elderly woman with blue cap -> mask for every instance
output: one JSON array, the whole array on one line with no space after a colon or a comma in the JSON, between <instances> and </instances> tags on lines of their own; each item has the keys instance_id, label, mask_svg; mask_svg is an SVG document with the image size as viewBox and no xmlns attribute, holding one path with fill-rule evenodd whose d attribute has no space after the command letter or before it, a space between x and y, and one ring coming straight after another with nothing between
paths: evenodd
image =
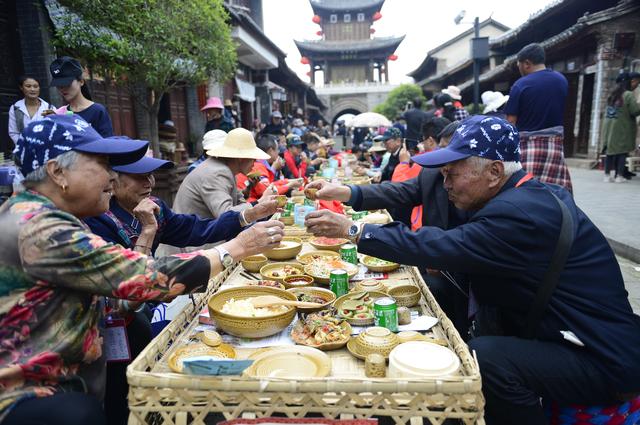
<instances>
[{"instance_id":1,"label":"elderly woman with blue cap","mask_svg":"<svg viewBox=\"0 0 640 425\"><path fill-rule=\"evenodd\" d=\"M575 204L571 195L563 186L542 183L521 169L518 131L504 119L479 115L461 122L448 147L412 157L415 162L426 167L440 168L449 199L456 207L470 213L468 221L448 230L425 225L415 233L402 223L394 222L383 226L353 223L343 216L326 211L311 212L306 218L307 229L313 234L334 237L348 237L357 244L359 252L405 264L468 274L470 283L469 310L476 323L468 346L477 353L486 403L486 424L547 424L540 400L561 404L606 405L633 399L640 391L640 357L632 347L640 347L640 317L633 314L617 260L605 237ZM313 182L319 199L350 199L352 190L347 186L339 186L326 182Z\"/></svg>"},{"instance_id":2,"label":"elderly woman with blue cap","mask_svg":"<svg viewBox=\"0 0 640 425\"><path fill-rule=\"evenodd\" d=\"M81 219L102 214L108 210L116 176L111 167L138 161L147 150L147 142L123 139L116 141L102 138L89 124L77 115L54 115L29 124L18 140L14 154L23 176L26 189L9 199L0 210L0 245L3 250L0 262L0 421L4 424L105 424L105 417L101 407L106 359L103 353L103 296L133 301L158 300L203 289L210 278L237 260L277 245L283 236L282 224L272 221L256 225L215 249L155 259L107 241L91 232Z\"/></svg>"}]
</instances>

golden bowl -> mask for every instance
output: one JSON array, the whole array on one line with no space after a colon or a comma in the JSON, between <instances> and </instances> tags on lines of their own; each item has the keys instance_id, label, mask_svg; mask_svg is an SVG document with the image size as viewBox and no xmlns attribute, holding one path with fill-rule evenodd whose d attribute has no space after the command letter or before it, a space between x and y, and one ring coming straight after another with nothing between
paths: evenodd
<instances>
[{"instance_id":1,"label":"golden bowl","mask_svg":"<svg viewBox=\"0 0 640 425\"><path fill-rule=\"evenodd\" d=\"M338 252L325 250L314 250L316 251L311 251L304 253L299 254L296 258L297 261L304 265L310 264L312 262L317 259L324 258L340 258L340 254Z\"/></svg>"},{"instance_id":2,"label":"golden bowl","mask_svg":"<svg viewBox=\"0 0 640 425\"><path fill-rule=\"evenodd\" d=\"M383 355L385 358L389 358L389 354L399 343L398 336L386 328L374 326L366 329L355 338L355 344L359 353L366 356L367 355L375 353Z\"/></svg>"},{"instance_id":3,"label":"golden bowl","mask_svg":"<svg viewBox=\"0 0 640 425\"><path fill-rule=\"evenodd\" d=\"M349 243L349 239L339 238L327 238L330 239L335 239L335 243L325 244L323 239L314 237L309 239L308 243L318 250L329 250L339 252L341 246L347 243Z\"/></svg>"},{"instance_id":4,"label":"golden bowl","mask_svg":"<svg viewBox=\"0 0 640 425\"><path fill-rule=\"evenodd\" d=\"M278 208L284 208L287 203L287 199L286 195L277 195L275 201L276 199L276 204Z\"/></svg>"},{"instance_id":5,"label":"golden bowl","mask_svg":"<svg viewBox=\"0 0 640 425\"><path fill-rule=\"evenodd\" d=\"M408 307L412 307L418 304L420 300L421 296L421 292L419 287L412 285L402 285L391 288L388 292L388 295L395 299L398 307L403 306Z\"/></svg>"},{"instance_id":6,"label":"golden bowl","mask_svg":"<svg viewBox=\"0 0 640 425\"><path fill-rule=\"evenodd\" d=\"M268 263L268 260L266 256L260 254L258 255L250 256L240 261L242 265L246 271L255 273L259 272L262 267Z\"/></svg>"},{"instance_id":7,"label":"golden bowl","mask_svg":"<svg viewBox=\"0 0 640 425\"><path fill-rule=\"evenodd\" d=\"M361 263L367 267L370 271L375 272L389 272L397 269L401 266L397 263L396 263L370 256L366 255L361 258ZM376 260L381 260L386 262L386 264L380 265L374 265L370 263Z\"/></svg>"},{"instance_id":8,"label":"golden bowl","mask_svg":"<svg viewBox=\"0 0 640 425\"><path fill-rule=\"evenodd\" d=\"M296 204L303 204L305 199L305 196L292 196L290 201Z\"/></svg>"},{"instance_id":9,"label":"golden bowl","mask_svg":"<svg viewBox=\"0 0 640 425\"><path fill-rule=\"evenodd\" d=\"M305 274L304 271L303 266L297 263L285 262L278 263L272 263L264 265L260 270L260 274L263 279L270 280L274 280L281 283L284 283L284 278L291 276L301 276ZM286 268L296 271L289 274L285 273L282 269ZM278 273L278 275L274 276L273 272L274 273Z\"/></svg>"},{"instance_id":10,"label":"golden bowl","mask_svg":"<svg viewBox=\"0 0 640 425\"><path fill-rule=\"evenodd\" d=\"M316 198L316 194L318 191L318 189L316 188L305 188L304 190L304 194L307 198L311 200L315 200Z\"/></svg>"},{"instance_id":11,"label":"golden bowl","mask_svg":"<svg viewBox=\"0 0 640 425\"><path fill-rule=\"evenodd\" d=\"M360 292L364 291L369 292L375 291L380 292L387 292L386 286L380 280L370 279L359 281L354 286L353 292Z\"/></svg>"},{"instance_id":12,"label":"golden bowl","mask_svg":"<svg viewBox=\"0 0 640 425\"><path fill-rule=\"evenodd\" d=\"M288 289L287 288L287 292L294 294L297 298L301 295L308 295L324 299L324 303L323 303L318 307L297 307L298 311L305 313L309 313L322 310L330 307L332 303L336 300L336 295L331 291L327 289L318 287L297 287Z\"/></svg>"},{"instance_id":13,"label":"golden bowl","mask_svg":"<svg viewBox=\"0 0 640 425\"><path fill-rule=\"evenodd\" d=\"M259 286L241 286L218 291L208 300L208 305L210 317L215 321L217 327L227 333L235 336L247 338L259 338L273 335L285 329L293 320L296 314L296 307L287 306L287 311L270 316L262 317L246 317L233 315L222 312L222 308L227 301L231 299L245 299L265 295L274 295L280 298L296 301L297 297L293 294L284 290L269 287Z\"/></svg>"},{"instance_id":14,"label":"golden bowl","mask_svg":"<svg viewBox=\"0 0 640 425\"><path fill-rule=\"evenodd\" d=\"M299 288L312 286L314 282L314 278L310 276L307 275L297 276L284 277L283 282L285 289Z\"/></svg>"},{"instance_id":15,"label":"golden bowl","mask_svg":"<svg viewBox=\"0 0 640 425\"><path fill-rule=\"evenodd\" d=\"M302 240L299 238L286 236L281 240L280 246L276 247L264 252L264 255L268 258L272 260L286 260L290 259L295 258L297 254L301 251L302 247Z\"/></svg>"},{"instance_id":16,"label":"golden bowl","mask_svg":"<svg viewBox=\"0 0 640 425\"><path fill-rule=\"evenodd\" d=\"M282 216L277 220L281 221L284 225L289 226L290 226L294 224L294 218L291 214L291 216L282 217Z\"/></svg>"}]
</instances>

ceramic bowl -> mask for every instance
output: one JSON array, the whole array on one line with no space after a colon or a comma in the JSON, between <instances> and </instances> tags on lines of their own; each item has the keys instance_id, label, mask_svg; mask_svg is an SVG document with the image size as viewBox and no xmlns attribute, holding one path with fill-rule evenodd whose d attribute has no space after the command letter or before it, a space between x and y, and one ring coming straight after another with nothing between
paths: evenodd
<instances>
[{"instance_id":1,"label":"ceramic bowl","mask_svg":"<svg viewBox=\"0 0 640 425\"><path fill-rule=\"evenodd\" d=\"M395 299L398 307L403 306L408 307L412 307L418 304L420 300L421 296L420 290L417 286L411 285L402 285L389 289L388 294Z\"/></svg>"},{"instance_id":2,"label":"ceramic bowl","mask_svg":"<svg viewBox=\"0 0 640 425\"><path fill-rule=\"evenodd\" d=\"M294 294L297 299L300 295L305 294L317 297L324 299L324 303L319 307L297 307L298 311L302 313L309 313L322 310L330 307L332 303L336 300L336 295L331 291L325 288L313 287L300 287L288 289L287 292Z\"/></svg>"},{"instance_id":3,"label":"ceramic bowl","mask_svg":"<svg viewBox=\"0 0 640 425\"><path fill-rule=\"evenodd\" d=\"M290 259L295 258L297 254L301 251L302 247L302 241L300 238L285 236L282 240L279 247L273 248L269 250L264 252L264 255L271 260L277 260L277 261Z\"/></svg>"},{"instance_id":4,"label":"ceramic bowl","mask_svg":"<svg viewBox=\"0 0 640 425\"><path fill-rule=\"evenodd\" d=\"M297 299L295 295L284 290L269 287L259 286L241 286L218 291L208 300L208 305L210 317L215 321L217 327L227 333L235 336L247 338L259 338L273 335L285 329L293 320L296 314L296 308L288 306L286 311L271 316L261 317L246 317L233 315L222 312L222 308L227 301L231 299L245 299L263 295L274 295L280 298L296 301Z\"/></svg>"},{"instance_id":5,"label":"ceramic bowl","mask_svg":"<svg viewBox=\"0 0 640 425\"><path fill-rule=\"evenodd\" d=\"M353 291L356 292L363 292L361 291L370 292L374 291L381 292L386 292L387 290L386 286L380 280L370 279L359 281L355 284Z\"/></svg>"},{"instance_id":6,"label":"ceramic bowl","mask_svg":"<svg viewBox=\"0 0 640 425\"><path fill-rule=\"evenodd\" d=\"M301 276L294 276L283 278L283 282L285 289L299 288L312 286L314 282L314 278L307 275Z\"/></svg>"},{"instance_id":7,"label":"ceramic bowl","mask_svg":"<svg viewBox=\"0 0 640 425\"><path fill-rule=\"evenodd\" d=\"M260 274L264 279L269 280L274 280L283 283L283 278L290 276L296 276L305 275L304 271L303 266L297 263L285 262L279 263L273 263L264 265L260 270ZM280 270L287 267L296 271L294 274L285 274ZM277 271L278 275L276 277L272 274Z\"/></svg>"},{"instance_id":8,"label":"ceramic bowl","mask_svg":"<svg viewBox=\"0 0 640 425\"><path fill-rule=\"evenodd\" d=\"M365 356L375 353L380 354L387 358L391 352L399 343L397 336L387 328L374 326L366 329L355 338L355 344L359 353Z\"/></svg>"},{"instance_id":9,"label":"ceramic bowl","mask_svg":"<svg viewBox=\"0 0 640 425\"><path fill-rule=\"evenodd\" d=\"M247 257L241 261L242 266L246 271L255 273L259 272L262 267L268 263L268 260L266 256L259 254L261 255L256 255Z\"/></svg>"}]
</instances>

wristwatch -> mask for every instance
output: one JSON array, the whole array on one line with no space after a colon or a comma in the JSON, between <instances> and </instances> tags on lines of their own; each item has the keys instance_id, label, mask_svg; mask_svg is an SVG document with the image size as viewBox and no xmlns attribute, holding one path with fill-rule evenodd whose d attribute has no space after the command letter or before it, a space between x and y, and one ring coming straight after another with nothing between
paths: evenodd
<instances>
[{"instance_id":1,"label":"wristwatch","mask_svg":"<svg viewBox=\"0 0 640 425\"><path fill-rule=\"evenodd\" d=\"M221 264L222 264L225 269L229 268L234 264L234 260L230 253L225 249L221 247L217 246L213 248L218 252Z\"/></svg>"},{"instance_id":2,"label":"wristwatch","mask_svg":"<svg viewBox=\"0 0 640 425\"><path fill-rule=\"evenodd\" d=\"M357 239L361 232L362 227L362 223L358 223L354 222L355 223L352 223L348 230L348 238L351 242L355 243Z\"/></svg>"}]
</instances>

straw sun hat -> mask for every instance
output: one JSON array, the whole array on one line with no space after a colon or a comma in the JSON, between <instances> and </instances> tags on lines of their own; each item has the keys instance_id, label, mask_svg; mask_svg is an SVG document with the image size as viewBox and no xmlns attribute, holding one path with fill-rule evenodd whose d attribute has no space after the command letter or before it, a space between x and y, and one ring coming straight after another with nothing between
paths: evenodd
<instances>
[{"instance_id":1,"label":"straw sun hat","mask_svg":"<svg viewBox=\"0 0 640 425\"><path fill-rule=\"evenodd\" d=\"M224 158L262 159L266 160L270 158L270 156L257 147L255 141L251 132L243 128L237 128L230 131L222 144L217 145L206 151L207 155L215 157Z\"/></svg>"},{"instance_id":2,"label":"straw sun hat","mask_svg":"<svg viewBox=\"0 0 640 425\"><path fill-rule=\"evenodd\" d=\"M207 151L213 149L214 147L221 146L224 142L227 136L227 132L219 129L214 129L204 134L202 142L203 151Z\"/></svg>"}]
</instances>

